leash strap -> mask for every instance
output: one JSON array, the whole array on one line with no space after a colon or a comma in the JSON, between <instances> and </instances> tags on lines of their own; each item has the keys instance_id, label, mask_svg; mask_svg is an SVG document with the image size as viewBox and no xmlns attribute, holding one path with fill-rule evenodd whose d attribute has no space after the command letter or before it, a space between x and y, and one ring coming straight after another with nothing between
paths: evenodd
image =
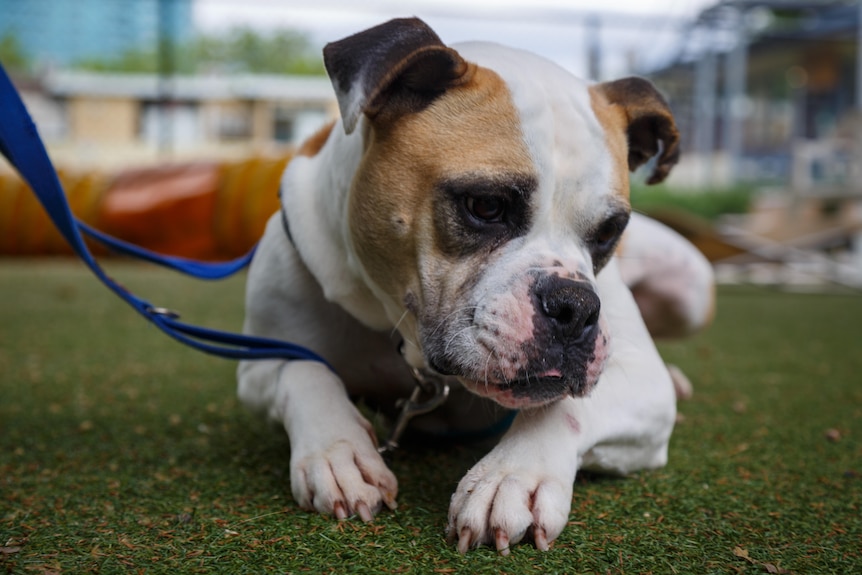
<instances>
[{"instance_id":1,"label":"leash strap","mask_svg":"<svg viewBox=\"0 0 862 575\"><path fill-rule=\"evenodd\" d=\"M133 294L105 273L93 257L82 236L81 232L115 251L166 267L197 278L211 280L224 278L247 266L253 256L255 249L235 260L224 262L201 262L184 258L161 255L107 235L77 220L71 212L60 181L28 112L2 65L0 65L0 151L29 185L54 224L75 252L103 283L144 317L172 338L206 353L232 359L278 359L318 361L333 369L322 357L302 346L278 340L216 330L181 322L178 315L165 308L155 306Z\"/></svg>"}]
</instances>

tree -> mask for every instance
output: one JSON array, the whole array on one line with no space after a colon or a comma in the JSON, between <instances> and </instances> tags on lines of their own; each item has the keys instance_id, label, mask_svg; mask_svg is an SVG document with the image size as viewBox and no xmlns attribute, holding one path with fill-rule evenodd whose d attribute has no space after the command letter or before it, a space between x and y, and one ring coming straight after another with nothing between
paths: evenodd
<instances>
[{"instance_id":1,"label":"tree","mask_svg":"<svg viewBox=\"0 0 862 575\"><path fill-rule=\"evenodd\" d=\"M6 33L0 40L0 62L7 70L24 71L30 69L30 60L27 55L16 35L12 33Z\"/></svg>"},{"instance_id":2,"label":"tree","mask_svg":"<svg viewBox=\"0 0 862 575\"><path fill-rule=\"evenodd\" d=\"M202 36L195 44L195 58L199 71L202 69L225 68L229 70L253 73L290 74L323 74L324 70L320 53L312 49L310 41L307 36L297 31L286 29L277 29L264 35L248 27L238 27L230 30L224 36Z\"/></svg>"},{"instance_id":3,"label":"tree","mask_svg":"<svg viewBox=\"0 0 862 575\"><path fill-rule=\"evenodd\" d=\"M203 35L186 45L167 45L163 56L169 59L168 64L172 71L186 74L216 71L279 74L325 74L320 52L314 49L308 37L303 33L287 29L278 29L264 34L248 27L235 27L222 34ZM160 54L158 46L145 49L131 50L114 59L89 59L76 62L73 67L99 71L154 73L159 71Z\"/></svg>"}]
</instances>

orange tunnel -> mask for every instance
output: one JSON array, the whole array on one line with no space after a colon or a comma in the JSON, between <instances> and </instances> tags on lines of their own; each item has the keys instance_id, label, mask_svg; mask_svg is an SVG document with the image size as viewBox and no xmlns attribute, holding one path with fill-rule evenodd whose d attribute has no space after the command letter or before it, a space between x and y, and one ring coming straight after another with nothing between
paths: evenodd
<instances>
[{"instance_id":1,"label":"orange tunnel","mask_svg":"<svg viewBox=\"0 0 862 575\"><path fill-rule=\"evenodd\" d=\"M130 169L112 175L94 171L83 173L60 170L59 175L73 213L82 221L108 234L160 253L207 260L229 259L246 253L261 236L267 220L279 207L277 195L280 177L291 156L257 157L235 162L202 162L150 168ZM16 174L0 173L0 255L37 255L72 254L71 249L56 229L27 185Z\"/></svg>"}]
</instances>

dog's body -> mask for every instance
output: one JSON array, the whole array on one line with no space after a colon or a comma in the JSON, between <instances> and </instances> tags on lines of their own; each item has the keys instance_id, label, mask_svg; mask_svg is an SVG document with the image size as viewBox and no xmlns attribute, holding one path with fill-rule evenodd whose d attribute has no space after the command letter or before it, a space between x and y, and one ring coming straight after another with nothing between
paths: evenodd
<instances>
[{"instance_id":1,"label":"dog's body","mask_svg":"<svg viewBox=\"0 0 862 575\"><path fill-rule=\"evenodd\" d=\"M710 268L686 241L654 223L635 217L622 244L617 244L629 218L628 172L658 153L652 180L661 181L676 160L677 134L664 101L645 81L633 79L590 86L536 56L494 45L470 44L448 49L421 20L396 20L326 47L325 54L342 113L341 121L312 138L289 165L282 182L283 214L276 214L269 223L248 277L246 332L287 339L309 347L330 361L336 373L315 362L257 361L239 365L240 399L282 424L291 438L291 489L300 506L344 518L353 513L368 521L384 504L394 508L398 483L377 452L373 431L348 397L361 395L382 406L410 394L414 384L411 368L442 373L472 393L469 400L456 397L424 423L427 428L469 431L497 421L504 407L520 410L499 444L464 477L451 500L449 532L463 550L485 542L503 550L529 533L541 549L558 536L567 522L576 471L585 467L619 473L664 465L675 416L674 387L638 308L639 303L657 332L688 331L707 322L712 303ZM665 282L671 270L689 283ZM644 264L652 256L665 266Z\"/></svg>"}]
</instances>

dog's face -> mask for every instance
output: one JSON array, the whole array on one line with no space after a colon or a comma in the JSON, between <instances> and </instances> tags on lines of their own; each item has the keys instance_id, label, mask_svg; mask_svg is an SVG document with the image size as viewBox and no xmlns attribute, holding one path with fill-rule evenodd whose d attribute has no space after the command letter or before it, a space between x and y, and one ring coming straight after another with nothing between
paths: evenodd
<instances>
[{"instance_id":1,"label":"dog's face","mask_svg":"<svg viewBox=\"0 0 862 575\"><path fill-rule=\"evenodd\" d=\"M676 133L663 100L641 79L590 87L551 63L530 54L491 45L466 45L455 51L446 47L418 20L392 22L327 47L327 64L338 94L346 129L351 130L360 112L369 118L364 126L365 154L353 183L348 210L352 250L407 342L416 342L428 367L459 379L470 390L512 408L540 405L568 395L584 395L595 384L608 354L609 339L595 285L596 276L612 254L629 217L628 171L658 151L657 139L666 140L657 170L665 174L676 158ZM358 52L357 43L379 45L385 61L363 65L345 55ZM620 102L621 91L646 91L635 98L643 114ZM643 124L633 136L631 127L639 122Z\"/></svg>"}]
</instances>

